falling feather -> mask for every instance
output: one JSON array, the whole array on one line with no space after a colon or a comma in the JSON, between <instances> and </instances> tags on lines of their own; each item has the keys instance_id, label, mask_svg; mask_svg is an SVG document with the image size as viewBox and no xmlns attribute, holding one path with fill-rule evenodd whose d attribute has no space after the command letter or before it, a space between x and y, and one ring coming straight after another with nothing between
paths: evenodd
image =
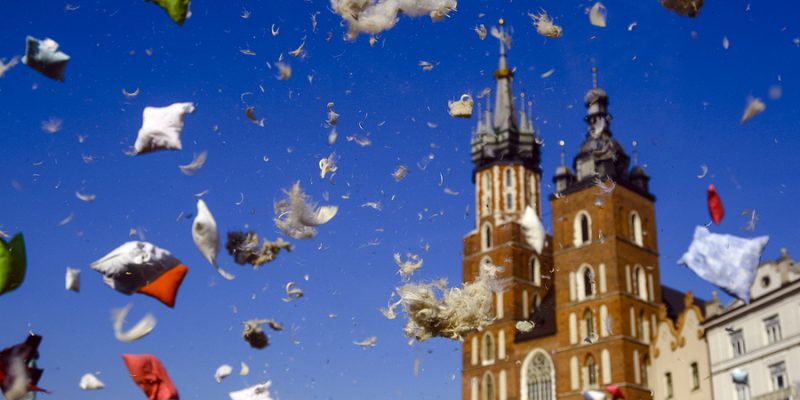
<instances>
[{"instance_id":1,"label":"falling feather","mask_svg":"<svg viewBox=\"0 0 800 400\"><path fill-rule=\"evenodd\" d=\"M228 280L234 279L234 275L228 273L218 266L216 260L219 248L219 240L216 222L215 221L206 204L202 199L198 199L197 206L197 214L192 225L192 237L197 247L205 259L214 266L218 273L224 278Z\"/></svg>"},{"instance_id":2,"label":"falling feather","mask_svg":"<svg viewBox=\"0 0 800 400\"><path fill-rule=\"evenodd\" d=\"M223 364L216 369L214 376L215 381L219 384L225 378L231 374L233 370L231 366L226 364Z\"/></svg>"},{"instance_id":3,"label":"falling feather","mask_svg":"<svg viewBox=\"0 0 800 400\"><path fill-rule=\"evenodd\" d=\"M750 99L741 119L739 124L743 125L744 124L757 115L765 111L766 107L764 103L758 98Z\"/></svg>"},{"instance_id":4,"label":"falling feather","mask_svg":"<svg viewBox=\"0 0 800 400\"><path fill-rule=\"evenodd\" d=\"M204 151L199 154L195 155L191 163L184 165L179 165L179 169L186 175L191 176L195 175L204 165L206 161L207 157L207 151Z\"/></svg>"},{"instance_id":5,"label":"falling feather","mask_svg":"<svg viewBox=\"0 0 800 400\"><path fill-rule=\"evenodd\" d=\"M126 342L132 342L140 339L152 332L156 325L156 319L152 314L148 313L132 328L126 332L123 331L123 327L125 319L133 305L130 304L122 308L112 310L113 326L115 336L119 341Z\"/></svg>"},{"instance_id":6,"label":"falling feather","mask_svg":"<svg viewBox=\"0 0 800 400\"><path fill-rule=\"evenodd\" d=\"M598 27L606 27L607 11L606 7L602 3L598 2L594 4L589 13L589 16L591 24Z\"/></svg>"}]
</instances>

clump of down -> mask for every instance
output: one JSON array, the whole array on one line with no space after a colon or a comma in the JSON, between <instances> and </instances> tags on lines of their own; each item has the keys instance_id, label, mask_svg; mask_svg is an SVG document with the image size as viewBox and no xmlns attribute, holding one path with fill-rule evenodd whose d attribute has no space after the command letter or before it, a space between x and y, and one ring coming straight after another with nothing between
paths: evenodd
<instances>
[{"instance_id":1,"label":"clump of down","mask_svg":"<svg viewBox=\"0 0 800 400\"><path fill-rule=\"evenodd\" d=\"M505 282L497 278L498 267L490 264L483 264L477 280L465 284L460 288L448 288L446 278L428 283L408 283L396 289L403 311L408 315L408 321L404 329L405 335L421 342L434 337L463 340L464 335L470 332L482 330L495 319L491 307L494 293L503 291Z\"/></svg>"}]
</instances>

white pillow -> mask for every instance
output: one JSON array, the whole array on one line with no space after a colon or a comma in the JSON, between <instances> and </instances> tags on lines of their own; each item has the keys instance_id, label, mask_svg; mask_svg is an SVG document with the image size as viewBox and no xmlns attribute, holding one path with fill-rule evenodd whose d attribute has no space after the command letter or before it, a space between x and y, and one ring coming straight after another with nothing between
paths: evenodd
<instances>
[{"instance_id":1,"label":"white pillow","mask_svg":"<svg viewBox=\"0 0 800 400\"><path fill-rule=\"evenodd\" d=\"M112 288L122 293L130 295L136 292L141 288L159 277L165 272L179 265L180 261L165 250L146 242L132 241L124 244L112 251L104 257L91 264L91 268L103 274L105 283Z\"/></svg>"},{"instance_id":2,"label":"white pillow","mask_svg":"<svg viewBox=\"0 0 800 400\"><path fill-rule=\"evenodd\" d=\"M695 231L693 240L688 250L677 263L686 265L690 268L701 278L719 287L728 293L744 301L749 303L750 289L754 281L762 250L769 240L768 235L749 239L728 235L710 233L708 229L702 226L697 226Z\"/></svg>"},{"instance_id":3,"label":"white pillow","mask_svg":"<svg viewBox=\"0 0 800 400\"><path fill-rule=\"evenodd\" d=\"M190 101L185 103L175 103L166 107L146 107L143 112L143 124L139 131L134 147L134 154L138 155L160 150L179 150L182 148L181 137L185 115L195 111L194 105Z\"/></svg>"}]
</instances>

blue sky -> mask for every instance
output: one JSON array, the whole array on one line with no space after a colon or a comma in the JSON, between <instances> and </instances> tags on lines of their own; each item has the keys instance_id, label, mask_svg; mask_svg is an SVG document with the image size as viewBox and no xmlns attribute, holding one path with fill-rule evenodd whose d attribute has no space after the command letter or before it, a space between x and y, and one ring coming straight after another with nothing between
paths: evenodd
<instances>
[{"instance_id":1,"label":"blue sky","mask_svg":"<svg viewBox=\"0 0 800 400\"><path fill-rule=\"evenodd\" d=\"M364 35L354 42L344 41L340 17L330 12L327 1L193 2L191 18L180 28L152 3L72 1L76 11L65 11L65 3L49 1L0 2L0 59L24 54L25 35L54 38L71 57L64 84L49 80L20 63L0 79L0 156L5 177L0 182L0 230L25 233L29 268L24 286L0 298L0 347L20 342L30 329L43 335L41 384L60 399L142 398L119 357L124 353L153 353L163 361L184 399L228 398L226 393L269 379L278 399L454 398L460 396L460 343L438 339L409 347L402 333L402 317L389 322L378 311L399 281L392 253L418 252L425 263L414 279L446 277L454 284L461 281L462 237L474 227L469 138L475 122L448 117L446 102L492 85L498 45L491 37L481 42L471 28L505 18L514 38L508 62L517 68L514 87L534 100L534 126L545 141L542 166L548 184L559 159L557 140L564 139L571 158L585 135L583 96L591 84L591 66L600 68L600 85L609 93L613 135L630 150L631 140L639 141L639 162L646 165L656 203L662 283L709 299L712 287L674 263L688 247L695 226L709 222L704 193L709 183L717 185L728 215L713 231L745 236L770 235L764 258L777 258L781 246L799 257L798 175L792 166L799 148L800 49L792 40L800 36L799 4L788 2L709 1L694 20L664 10L656 1L608 1L608 28L591 27L585 12L592 2L462 1L451 17L441 22L404 17L371 48ZM233 264L225 253L221 264L238 278L223 282L191 242L191 219L175 220L180 213L195 213L195 194L201 191L221 230L248 228L275 239L272 205L297 179L315 200L340 206L339 214L312 240L295 242L295 250L257 271ZM146 240L169 250L191 268L172 310L145 296L126 297L105 286L89 264L129 239L131 227L144 232ZM143 107L193 101L198 110L186 119L182 151L127 157L123 151L134 142ZM154 333L135 343L119 343L113 336L109 310L133 303L131 322L152 311L159 321ZM286 324L265 350L250 349L240 336L242 320L271 317ZM561 39L538 36L526 13L546 9L565 30ZM212 374L222 362L238 366L240 360L249 363L252 374L215 383ZM338 143L328 147L324 121L329 100L340 114ZM317 161L336 150L340 168L332 182L320 179ZM107 388L99 392L79 393L77 382L84 373L98 371ZM762 98L768 109L744 125L738 124L749 95ZM208 149L208 162L196 176L184 176L177 167ZM64 291L65 267L82 269L82 293ZM296 281L307 297L288 303L280 300L287 281ZM294 71L290 81L277 81L274 65L282 52ZM744 209L755 209L759 217L755 232L744 232ZM39 125L52 117L63 120L62 130L45 134ZM264 129L247 121L244 110L249 104L265 122ZM408 178L396 183L390 174L399 163L409 166ZM378 347L362 350L351 342L377 335ZM344 137L369 134L373 145L362 148ZM285 55L304 40L307 55L303 60ZM782 87L782 98L772 101L767 94L773 84ZM93 203L78 201L74 191L98 195ZM382 211L361 207L367 201L381 201ZM142 90L136 98L123 97L121 89ZM426 73L417 64L422 59L436 64ZM310 15L317 12L318 28L313 34ZM710 168L707 177L698 180L702 163ZM414 359L421 359L419 376L413 376ZM74 220L62 227L57 223L71 214ZM550 213L546 203L544 222L550 228ZM281 29L277 37L270 34L272 23ZM240 18L243 7L252 13L249 19Z\"/></svg>"}]
</instances>

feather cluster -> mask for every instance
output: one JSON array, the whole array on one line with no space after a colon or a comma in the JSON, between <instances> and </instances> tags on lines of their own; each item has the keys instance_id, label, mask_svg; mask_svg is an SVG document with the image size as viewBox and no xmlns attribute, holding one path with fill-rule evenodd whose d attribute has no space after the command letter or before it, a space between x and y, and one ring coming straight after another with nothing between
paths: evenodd
<instances>
[{"instance_id":1,"label":"feather cluster","mask_svg":"<svg viewBox=\"0 0 800 400\"><path fill-rule=\"evenodd\" d=\"M396 290L404 311L409 318L404 330L405 335L421 342L434 337L441 337L460 340L469 332L482 330L494 320L491 307L494 292L502 292L504 283L497 278L498 267L490 264L481 265L480 274L475 281L464 284L462 288L447 288L447 281L443 279L430 283L411 283L404 285Z\"/></svg>"},{"instance_id":2,"label":"feather cluster","mask_svg":"<svg viewBox=\"0 0 800 400\"><path fill-rule=\"evenodd\" d=\"M276 217L274 220L277 227L285 234L294 239L306 239L313 238L317 233L315 227L323 224L329 221L335 216L338 211L338 206L324 206L318 207L308 199L300 187L299 182L296 182L290 191L286 192L287 198L279 201L274 204L274 209Z\"/></svg>"}]
</instances>

